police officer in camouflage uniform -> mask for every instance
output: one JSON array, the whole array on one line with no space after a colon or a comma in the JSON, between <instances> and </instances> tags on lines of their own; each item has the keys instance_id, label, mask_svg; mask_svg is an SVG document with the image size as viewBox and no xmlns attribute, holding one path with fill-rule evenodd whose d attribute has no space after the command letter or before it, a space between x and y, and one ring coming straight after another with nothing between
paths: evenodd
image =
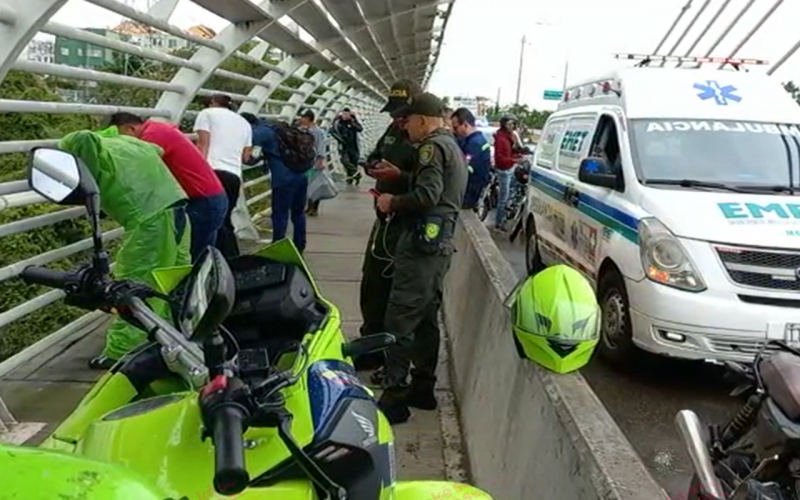
<instances>
[{"instance_id":1,"label":"police officer in camouflage uniform","mask_svg":"<svg viewBox=\"0 0 800 500\"><path fill-rule=\"evenodd\" d=\"M385 169L391 165L398 167L401 171L409 173L416 167L416 149L412 144L404 130L405 112L413 97L421 92L420 87L409 80L400 80L392 85L388 97L388 102L381 111L390 113L393 120L379 140L374 151L367 157L366 173L377 180L375 188L379 193L402 194L408 192L409 184L406 178L397 178L391 175L392 169ZM377 219L373 226L364 257L360 293L360 304L363 322L360 332L362 336L385 332L384 319L391 283L394 249L400 229L398 224L390 222L387 215L376 210ZM382 352L362 356L354 360L357 370L370 370L383 366L384 356Z\"/></svg>"},{"instance_id":2,"label":"police officer in camouflage uniform","mask_svg":"<svg viewBox=\"0 0 800 500\"><path fill-rule=\"evenodd\" d=\"M468 171L465 159L452 133L446 128L442 116L443 102L433 94L423 93L416 97L407 112L406 132L417 145L417 166L410 175L410 190L404 194L381 194L377 204L380 211L391 216L401 229L396 246L392 287L384 321L386 331L397 336L397 343L386 351L385 388L378 405L392 424L404 423L410 416L410 407L433 411L436 407L434 388L440 338L438 318L442 297L443 281L454 251L452 239L468 181ZM410 385L406 385L411 362L414 366ZM394 168L394 175L401 178L409 176Z\"/></svg>"}]
</instances>

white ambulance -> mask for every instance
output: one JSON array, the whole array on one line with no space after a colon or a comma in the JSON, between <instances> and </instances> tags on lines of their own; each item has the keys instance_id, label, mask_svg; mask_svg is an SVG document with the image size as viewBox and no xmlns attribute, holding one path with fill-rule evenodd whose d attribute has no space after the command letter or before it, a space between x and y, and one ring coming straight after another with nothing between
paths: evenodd
<instances>
[{"instance_id":1,"label":"white ambulance","mask_svg":"<svg viewBox=\"0 0 800 500\"><path fill-rule=\"evenodd\" d=\"M558 110L548 119L533 161L525 225L527 271L532 274L546 265L564 262L582 271L595 285L603 313L603 337L598 351L618 364L633 361L641 349L662 355L688 359L749 360L768 338L800 344L800 108L774 79L747 67L767 64L761 60L695 58L618 54L617 58L638 61L636 65L567 89ZM681 67L661 67L663 63L679 62Z\"/></svg>"}]
</instances>

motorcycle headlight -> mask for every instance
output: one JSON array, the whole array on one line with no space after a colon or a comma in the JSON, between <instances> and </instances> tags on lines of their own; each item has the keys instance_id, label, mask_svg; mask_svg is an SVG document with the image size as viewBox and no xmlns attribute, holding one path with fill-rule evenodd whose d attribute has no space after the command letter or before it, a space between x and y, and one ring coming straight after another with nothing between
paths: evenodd
<instances>
[{"instance_id":1,"label":"motorcycle headlight","mask_svg":"<svg viewBox=\"0 0 800 500\"><path fill-rule=\"evenodd\" d=\"M638 223L640 255L645 275L652 281L686 291L697 292L704 291L706 287L699 273L679 240L659 221L655 218L643 218Z\"/></svg>"}]
</instances>

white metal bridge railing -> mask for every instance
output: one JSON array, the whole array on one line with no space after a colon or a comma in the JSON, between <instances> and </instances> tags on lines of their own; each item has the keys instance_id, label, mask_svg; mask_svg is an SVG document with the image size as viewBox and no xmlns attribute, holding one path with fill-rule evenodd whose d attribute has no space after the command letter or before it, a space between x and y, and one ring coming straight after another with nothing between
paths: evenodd
<instances>
[{"instance_id":1,"label":"white metal bridge railing","mask_svg":"<svg viewBox=\"0 0 800 500\"><path fill-rule=\"evenodd\" d=\"M391 79L404 77L426 82L438 57L442 31L453 0L387 0L364 11L356 0L192 0L195 4L232 23L210 39L185 31L169 22L179 0L158 0L146 13L116 0L87 0L88 4L105 9L146 28L145 33L157 33L185 41L192 48L184 53L168 52L118 36L109 37L50 20L69 0L4 0L0 5L0 129L0 181L0 219L0 253L4 238L23 238L35 251L21 252L19 259L0 254L0 288L13 282L27 265L56 265L90 248L90 239L73 238L71 243L44 249L36 245L38 231L46 231L84 216L85 209L53 207L31 190L24 179L24 160L19 156L38 146L52 146L58 141L46 117L90 117L98 127L104 118L120 110L177 123L196 114L195 97L224 92L240 103L239 111L267 117L289 119L301 108L315 110L321 126L325 128L345 105L357 112L366 130L362 135L362 150L370 148L387 122L379 112ZM32 298L0 302L0 378L57 342L81 335L101 319L102 313L90 313L56 327L53 333L40 332L32 346L4 355L4 337L14 323L34 316L64 297L61 291L37 289ZM84 44L83 49L99 49L126 62L124 74L101 67L92 68L23 59L23 51L38 32ZM46 99L24 87L13 96L7 87L13 75L34 75L35 80L21 80L51 90L66 81L74 82L71 93L92 96L98 88L110 89L103 104L92 97L82 102L66 102L50 94ZM251 170L243 183L255 220L268 216L268 177ZM40 131L33 138L16 135L19 116L45 117L24 122ZM0 436L14 426L13 419L0 399ZM147 105L126 100L136 94L125 89L139 89L150 93ZM122 228L108 227L103 239L112 241L122 236ZM144 64L128 73L127 65L131 58ZM337 148L328 148L331 162L338 164ZM276 49L281 53L279 61L265 56ZM156 65L162 70L156 73L142 70ZM13 286L0 294L12 294ZM231 70L246 65L247 71Z\"/></svg>"}]
</instances>

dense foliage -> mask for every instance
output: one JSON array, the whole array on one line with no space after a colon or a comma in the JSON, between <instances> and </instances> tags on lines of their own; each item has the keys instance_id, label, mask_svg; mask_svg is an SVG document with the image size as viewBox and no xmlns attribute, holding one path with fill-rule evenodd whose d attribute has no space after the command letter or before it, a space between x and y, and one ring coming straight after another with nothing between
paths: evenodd
<instances>
[{"instance_id":1,"label":"dense foliage","mask_svg":"<svg viewBox=\"0 0 800 500\"><path fill-rule=\"evenodd\" d=\"M517 118L518 122L523 128L530 129L542 129L544 125L551 113L550 111L542 111L534 109L530 109L526 104L515 104L501 108L492 108L488 114L489 121L496 121L505 115L511 115Z\"/></svg>"},{"instance_id":2,"label":"dense foliage","mask_svg":"<svg viewBox=\"0 0 800 500\"><path fill-rule=\"evenodd\" d=\"M0 84L0 99L59 102L58 90L80 90L84 100L96 104L124 105L138 107L155 107L160 95L159 91L106 83L89 84L83 82L31 75L11 71ZM74 243L88 237L88 224L84 217L0 238L0 268L51 250ZM71 131L102 126L104 118L84 115L0 113L0 141L55 139ZM0 329L0 361L45 336L83 313L58 301ZM158 81L169 81L178 69L174 66L119 54L103 71ZM0 282L0 314L47 291L43 287L29 286L16 278ZM0 225L63 209L51 204L38 204L0 211ZM21 154L0 155L0 182L23 179L25 175L26 155ZM252 86L248 83L214 75L205 83L204 88L235 94L247 94ZM262 78L267 71L263 66L232 56L221 67L226 70L255 78ZM88 256L85 251L68 258L48 264L48 266L66 269L86 260ZM275 89L269 99L284 100L291 95L286 90ZM249 197L262 192L269 187L262 184L247 189ZM301 80L291 78L283 84L294 89L303 84ZM267 208L268 199L250 208L252 214ZM263 174L260 169L245 173L246 181ZM193 50L180 50L173 55L186 58L191 57ZM191 129L191 115L181 125L186 129ZM189 109L200 109L201 103L196 99ZM309 78L316 70L311 69L303 76ZM273 65L278 61L265 60ZM113 226L106 222L106 230Z\"/></svg>"}]
</instances>

